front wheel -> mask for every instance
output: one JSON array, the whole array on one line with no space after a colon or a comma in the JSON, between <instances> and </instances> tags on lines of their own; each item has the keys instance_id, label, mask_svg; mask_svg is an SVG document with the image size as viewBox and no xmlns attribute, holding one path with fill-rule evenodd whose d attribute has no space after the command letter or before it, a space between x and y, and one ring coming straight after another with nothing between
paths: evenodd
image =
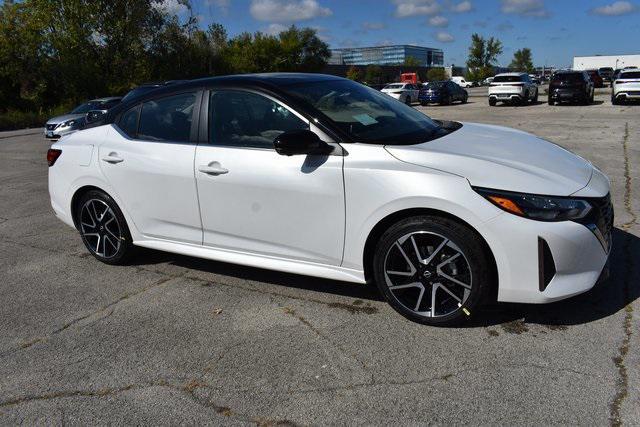
<instances>
[{"instance_id":1,"label":"front wheel","mask_svg":"<svg viewBox=\"0 0 640 427\"><path fill-rule=\"evenodd\" d=\"M406 99L405 97L405 104L409 106L411 106L411 104L412 104L410 95L407 95Z\"/></svg>"},{"instance_id":2,"label":"front wheel","mask_svg":"<svg viewBox=\"0 0 640 427\"><path fill-rule=\"evenodd\" d=\"M554 101L550 96L548 99L548 105L552 106L553 104L554 106Z\"/></svg>"},{"instance_id":3,"label":"front wheel","mask_svg":"<svg viewBox=\"0 0 640 427\"><path fill-rule=\"evenodd\" d=\"M534 97L532 100L532 104L533 102L534 104L538 102L539 95L539 91L537 90L536 90Z\"/></svg>"},{"instance_id":4,"label":"front wheel","mask_svg":"<svg viewBox=\"0 0 640 427\"><path fill-rule=\"evenodd\" d=\"M490 106L495 106L496 104L496 100L493 98L489 98L489 102L488 100Z\"/></svg>"},{"instance_id":5,"label":"front wheel","mask_svg":"<svg viewBox=\"0 0 640 427\"><path fill-rule=\"evenodd\" d=\"M76 223L82 239L87 249L99 261L109 264L122 264L132 255L133 249L132 240L123 214L113 199L103 191L93 190L83 195L78 202L76 212Z\"/></svg>"},{"instance_id":6,"label":"front wheel","mask_svg":"<svg viewBox=\"0 0 640 427\"><path fill-rule=\"evenodd\" d=\"M491 262L479 236L466 226L449 219L433 216L418 216L401 220L386 231L378 242L373 261L374 278L380 291L393 308L408 319L420 323L433 325L448 326L457 324L469 317L476 309L492 284L490 267Z\"/></svg>"}]
</instances>

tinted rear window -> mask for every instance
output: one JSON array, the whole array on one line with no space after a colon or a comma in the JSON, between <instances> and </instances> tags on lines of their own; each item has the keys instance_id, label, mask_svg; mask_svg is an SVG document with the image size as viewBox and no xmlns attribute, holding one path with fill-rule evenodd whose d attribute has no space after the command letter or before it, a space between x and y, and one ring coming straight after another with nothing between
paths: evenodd
<instances>
[{"instance_id":1,"label":"tinted rear window","mask_svg":"<svg viewBox=\"0 0 640 427\"><path fill-rule=\"evenodd\" d=\"M570 81L574 82L583 81L583 74L581 73L561 73L553 76L552 80L557 81Z\"/></svg>"},{"instance_id":2,"label":"tinted rear window","mask_svg":"<svg viewBox=\"0 0 640 427\"><path fill-rule=\"evenodd\" d=\"M632 72L622 72L619 77L619 79L640 79L640 71L636 71Z\"/></svg>"},{"instance_id":3,"label":"tinted rear window","mask_svg":"<svg viewBox=\"0 0 640 427\"><path fill-rule=\"evenodd\" d=\"M521 82L522 80L520 76L496 76L493 80L494 83L509 82Z\"/></svg>"}]
</instances>

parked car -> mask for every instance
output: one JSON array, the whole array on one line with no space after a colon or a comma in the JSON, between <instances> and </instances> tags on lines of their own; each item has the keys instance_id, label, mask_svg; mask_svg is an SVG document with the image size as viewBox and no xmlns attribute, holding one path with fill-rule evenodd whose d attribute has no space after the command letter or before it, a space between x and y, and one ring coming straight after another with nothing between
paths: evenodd
<instances>
[{"instance_id":1,"label":"parked car","mask_svg":"<svg viewBox=\"0 0 640 427\"><path fill-rule=\"evenodd\" d=\"M555 102L576 102L587 105L593 102L594 98L594 86L588 74L584 71L561 71L555 73L550 81L548 95L548 104L553 106Z\"/></svg>"},{"instance_id":2,"label":"parked car","mask_svg":"<svg viewBox=\"0 0 640 427\"><path fill-rule=\"evenodd\" d=\"M490 86L493 81L494 77L488 77L484 79L482 83L483 83L484 86Z\"/></svg>"},{"instance_id":3,"label":"parked car","mask_svg":"<svg viewBox=\"0 0 640 427\"><path fill-rule=\"evenodd\" d=\"M599 74L598 70L592 69L590 70L586 70L586 71L594 86L594 88L601 88L605 87L603 78Z\"/></svg>"},{"instance_id":4,"label":"parked car","mask_svg":"<svg viewBox=\"0 0 640 427\"><path fill-rule=\"evenodd\" d=\"M600 75L604 82L608 82L609 83L611 82L613 78L614 70L612 67L602 67L598 69L598 74Z\"/></svg>"},{"instance_id":5,"label":"parked car","mask_svg":"<svg viewBox=\"0 0 640 427\"><path fill-rule=\"evenodd\" d=\"M539 90L537 85L531 81L529 75L525 73L503 73L495 76L491 85L488 91L488 97L489 105L494 106L499 102L505 102L526 105L530 101L535 103L538 99L538 94Z\"/></svg>"},{"instance_id":6,"label":"parked car","mask_svg":"<svg viewBox=\"0 0 640 427\"><path fill-rule=\"evenodd\" d=\"M385 86L381 91L382 92L408 105L418 101L419 88L416 84L410 83L392 83Z\"/></svg>"},{"instance_id":7,"label":"parked car","mask_svg":"<svg viewBox=\"0 0 640 427\"><path fill-rule=\"evenodd\" d=\"M640 100L640 70L634 69L626 69L620 73L617 79L612 83L612 99L611 97L612 104L617 105L629 100Z\"/></svg>"},{"instance_id":8,"label":"parked car","mask_svg":"<svg viewBox=\"0 0 640 427\"><path fill-rule=\"evenodd\" d=\"M431 103L438 103L442 105L448 105L456 101L461 101L462 103L466 103L468 99L468 95L467 91L452 81L435 81L423 85L419 92L418 99L421 105L425 106Z\"/></svg>"},{"instance_id":9,"label":"parked car","mask_svg":"<svg viewBox=\"0 0 640 427\"><path fill-rule=\"evenodd\" d=\"M155 89L174 84L183 83L188 80L169 80L162 82L152 82L144 83L130 90L122 99L123 101L127 101L135 97L142 95Z\"/></svg>"},{"instance_id":10,"label":"parked car","mask_svg":"<svg viewBox=\"0 0 640 427\"><path fill-rule=\"evenodd\" d=\"M414 321L435 325L456 324L477 312L483 299L525 303L547 303L576 295L592 288L605 268L610 250L613 214L607 177L583 158L531 134L497 126L435 120L375 90L343 78L312 74L268 74L207 78L164 87L117 106L104 115L102 125L71 135L48 151L50 199L53 210L60 220L77 229L88 252L106 264L123 264L137 246L227 262L363 284L371 280L395 310Z\"/></svg>"},{"instance_id":11,"label":"parked car","mask_svg":"<svg viewBox=\"0 0 640 427\"><path fill-rule=\"evenodd\" d=\"M540 85L540 80L537 76L533 74L529 74L530 81L537 85Z\"/></svg>"},{"instance_id":12,"label":"parked car","mask_svg":"<svg viewBox=\"0 0 640 427\"><path fill-rule=\"evenodd\" d=\"M465 80L465 78L460 76L452 76L450 80L455 83L464 88L468 88L472 86L472 83Z\"/></svg>"},{"instance_id":13,"label":"parked car","mask_svg":"<svg viewBox=\"0 0 640 427\"><path fill-rule=\"evenodd\" d=\"M96 110L106 111L121 102L121 97L107 97L91 100L79 105L70 112L66 114L49 119L45 124L44 133L45 138L50 139L57 139L81 129L85 123L85 116L89 111Z\"/></svg>"}]
</instances>

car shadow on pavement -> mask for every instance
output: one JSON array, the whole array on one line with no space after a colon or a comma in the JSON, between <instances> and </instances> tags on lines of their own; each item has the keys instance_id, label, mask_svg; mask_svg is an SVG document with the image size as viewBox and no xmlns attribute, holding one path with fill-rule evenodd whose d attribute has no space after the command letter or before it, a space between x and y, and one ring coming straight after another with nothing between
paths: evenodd
<instances>
[{"instance_id":1,"label":"car shadow on pavement","mask_svg":"<svg viewBox=\"0 0 640 427\"><path fill-rule=\"evenodd\" d=\"M610 273L609 278L597 284L592 290L572 298L549 304L536 305L528 304L495 303L481 308L463 327L471 328L498 325L522 319L524 323L532 323L556 327L588 323L615 314L640 297L640 271L635 254L640 253L640 238L617 228L614 231L612 252L610 256ZM319 292L372 301L384 301L375 285L363 285L275 271L185 256L141 248L141 253L133 260L133 264L141 267L147 265L161 264L165 263L183 268L244 280L309 291Z\"/></svg>"},{"instance_id":2,"label":"car shadow on pavement","mask_svg":"<svg viewBox=\"0 0 640 427\"><path fill-rule=\"evenodd\" d=\"M610 271L609 278L598 283L590 291L572 298L549 304L538 305L530 304L496 304L486 307L468 323L468 327L487 326L496 325L521 319L526 323L531 323L557 327L589 323L615 314L640 297L640 268L638 256L640 252L640 238L616 227L613 236L613 244L609 267Z\"/></svg>"},{"instance_id":3,"label":"car shadow on pavement","mask_svg":"<svg viewBox=\"0 0 640 427\"><path fill-rule=\"evenodd\" d=\"M338 281L270 270L192 257L141 248L140 253L131 261L133 265L140 266L166 263L188 269L217 275L228 276L238 279L310 291L320 292L371 301L384 301L374 285L369 285ZM212 283L217 279L212 278Z\"/></svg>"}]
</instances>

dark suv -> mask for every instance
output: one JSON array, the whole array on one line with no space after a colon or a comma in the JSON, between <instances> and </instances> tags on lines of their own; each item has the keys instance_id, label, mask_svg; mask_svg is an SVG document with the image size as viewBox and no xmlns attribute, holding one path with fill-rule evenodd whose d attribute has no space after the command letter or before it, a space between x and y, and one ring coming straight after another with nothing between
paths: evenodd
<instances>
[{"instance_id":1,"label":"dark suv","mask_svg":"<svg viewBox=\"0 0 640 427\"><path fill-rule=\"evenodd\" d=\"M554 74L550 82L549 87L548 104L553 106L555 102L578 102L584 105L589 105L594 100L594 86L588 74L583 71L561 71Z\"/></svg>"},{"instance_id":2,"label":"dark suv","mask_svg":"<svg viewBox=\"0 0 640 427\"><path fill-rule=\"evenodd\" d=\"M462 103L466 103L468 99L468 95L467 91L457 84L451 81L437 81L424 84L420 89L418 97L420 104L424 106L430 103L438 103L442 105L448 105L455 101L461 101Z\"/></svg>"}]
</instances>

